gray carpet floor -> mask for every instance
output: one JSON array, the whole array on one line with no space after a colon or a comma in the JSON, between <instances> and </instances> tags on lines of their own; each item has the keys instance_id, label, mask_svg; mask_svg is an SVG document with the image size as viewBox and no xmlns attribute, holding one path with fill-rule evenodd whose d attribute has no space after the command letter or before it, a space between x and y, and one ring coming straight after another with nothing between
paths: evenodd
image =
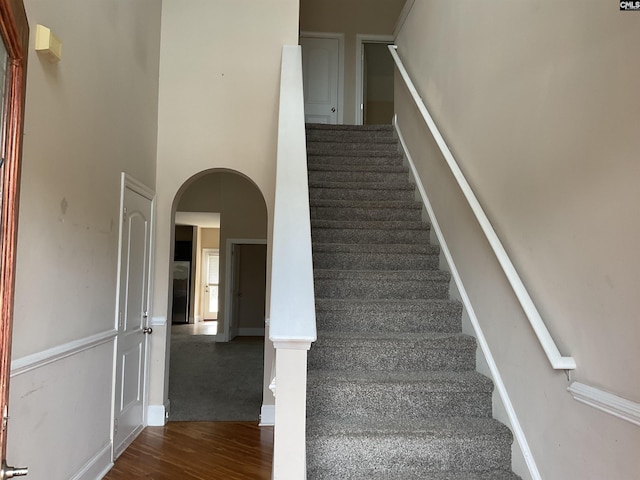
<instances>
[{"instance_id":1,"label":"gray carpet floor","mask_svg":"<svg viewBox=\"0 0 640 480\"><path fill-rule=\"evenodd\" d=\"M188 326L175 325L172 329L169 385L170 413L170 421L258 421L262 400L263 364L264 337L239 337L228 343L216 343L212 335L191 335Z\"/></svg>"}]
</instances>

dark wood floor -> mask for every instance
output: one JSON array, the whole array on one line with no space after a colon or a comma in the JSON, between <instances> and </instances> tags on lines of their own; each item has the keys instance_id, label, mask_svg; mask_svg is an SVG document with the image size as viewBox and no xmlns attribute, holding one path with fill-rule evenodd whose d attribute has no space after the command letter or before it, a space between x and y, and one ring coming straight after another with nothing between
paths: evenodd
<instances>
[{"instance_id":1,"label":"dark wood floor","mask_svg":"<svg viewBox=\"0 0 640 480\"><path fill-rule=\"evenodd\" d=\"M258 427L255 422L169 422L165 427L147 427L125 452L118 459L112 469L103 480L128 480L135 479L172 480L216 480L271 479L273 443L273 427Z\"/></svg>"}]
</instances>

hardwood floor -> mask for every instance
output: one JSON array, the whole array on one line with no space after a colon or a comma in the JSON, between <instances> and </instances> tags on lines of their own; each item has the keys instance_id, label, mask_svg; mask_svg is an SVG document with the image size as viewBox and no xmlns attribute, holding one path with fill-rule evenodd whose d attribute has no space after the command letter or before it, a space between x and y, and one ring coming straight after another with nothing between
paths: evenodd
<instances>
[{"instance_id":1,"label":"hardwood floor","mask_svg":"<svg viewBox=\"0 0 640 480\"><path fill-rule=\"evenodd\" d=\"M147 427L125 452L119 457L111 471L105 476L104 480L146 479L161 480L218 480L271 479L273 443L273 427L258 427L256 422L169 422L165 427Z\"/></svg>"}]
</instances>

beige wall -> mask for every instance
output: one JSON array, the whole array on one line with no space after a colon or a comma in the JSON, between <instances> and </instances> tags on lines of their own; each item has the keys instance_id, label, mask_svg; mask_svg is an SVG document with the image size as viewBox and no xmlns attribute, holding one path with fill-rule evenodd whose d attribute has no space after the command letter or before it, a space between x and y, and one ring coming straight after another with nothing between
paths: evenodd
<instances>
[{"instance_id":1,"label":"beige wall","mask_svg":"<svg viewBox=\"0 0 640 480\"><path fill-rule=\"evenodd\" d=\"M53 362L13 377L11 392L11 424L9 430L9 452L11 464L29 465L29 479L71 478L110 442L113 362L113 340L61 359L54 354L74 342L81 344L89 336L114 330L120 189L120 174L123 170L150 187L155 186L160 19L160 3L150 0L128 2L97 0L88 3L69 0L25 0L31 35L28 66L15 305L13 360L33 359L40 354ZM36 23L47 25L63 41L63 59L51 65L32 50Z\"/></svg>"},{"instance_id":2,"label":"beige wall","mask_svg":"<svg viewBox=\"0 0 640 480\"><path fill-rule=\"evenodd\" d=\"M220 248L220 228L203 228L201 234L201 248ZM266 211L265 213L265 236L266 234ZM263 205L265 200L262 200Z\"/></svg>"},{"instance_id":3,"label":"beige wall","mask_svg":"<svg viewBox=\"0 0 640 480\"><path fill-rule=\"evenodd\" d=\"M264 197L268 213L272 212L274 193L277 117L281 51L283 44L297 44L299 8L297 0L275 0L267 2L259 0L220 0L213 2L206 0L163 0L162 19L157 172L156 188L158 192L156 262L153 315L157 328L152 340L150 403L160 405L166 400L167 333L162 324L166 322L172 211L175 196L186 181L200 172L215 168L224 168L240 172L255 182ZM266 362L270 365L272 352L266 347Z\"/></svg>"},{"instance_id":4,"label":"beige wall","mask_svg":"<svg viewBox=\"0 0 640 480\"><path fill-rule=\"evenodd\" d=\"M356 34L383 35L392 35L399 15L406 0L300 0L300 31L305 32L328 32L345 34L344 83L344 124L351 124L355 123L355 97L356 87L355 83L356 67Z\"/></svg>"},{"instance_id":5,"label":"beige wall","mask_svg":"<svg viewBox=\"0 0 640 480\"><path fill-rule=\"evenodd\" d=\"M640 23L633 14L619 12L617 4L595 1L584 2L578 10L573 2L524 1L520 2L425 1L416 2L397 40L399 53L516 266L562 352L575 356L578 366L571 379L599 387L635 401L640 401L640 324L637 320L640 254L634 242L639 236L640 175L638 126L640 122L640 63L628 54L630 46L640 43ZM568 385L564 373L552 371L470 215L422 127L403 89L396 96L400 128L406 133L460 271L471 296L543 478L548 479L631 478L637 474L640 437L637 427L575 402L565 390Z\"/></svg>"}]
</instances>

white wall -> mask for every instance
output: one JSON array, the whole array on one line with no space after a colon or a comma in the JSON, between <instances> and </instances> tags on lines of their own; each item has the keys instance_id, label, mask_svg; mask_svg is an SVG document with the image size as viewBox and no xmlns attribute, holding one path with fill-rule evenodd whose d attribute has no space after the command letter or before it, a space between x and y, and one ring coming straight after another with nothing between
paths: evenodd
<instances>
[{"instance_id":1,"label":"white wall","mask_svg":"<svg viewBox=\"0 0 640 480\"><path fill-rule=\"evenodd\" d=\"M275 0L267 2L256 0L220 0L213 2L206 0L163 0L162 21L157 179L157 239L153 318L155 325L152 341L151 402L160 406L166 401L168 385L165 374L168 363L167 334L166 328L172 209L176 194L186 181L200 172L215 168L226 168L244 174L256 184L264 197L269 215L272 211L274 195L276 140L280 62L282 45L298 43L298 2L294 0ZM266 360L270 365L272 351L266 347Z\"/></svg>"},{"instance_id":2,"label":"white wall","mask_svg":"<svg viewBox=\"0 0 640 480\"><path fill-rule=\"evenodd\" d=\"M532 0L518 2L426 1L416 2L397 40L401 57L532 295L562 353L574 356L579 365L572 378L640 402L640 324L637 320L640 254L634 242L640 236L640 189L636 186L640 175L638 126L640 122L640 62L627 52L640 41L640 19L630 13L619 12L617 3L590 1L581 3ZM408 100L404 89L397 88L396 101L400 127L409 142L466 285L544 479L632 478L637 475L640 434L637 427L575 402L565 390L568 384L563 372L553 372L471 216Z\"/></svg>"},{"instance_id":3,"label":"white wall","mask_svg":"<svg viewBox=\"0 0 640 480\"><path fill-rule=\"evenodd\" d=\"M113 360L113 339L66 357L62 354L74 343L82 344L93 335L113 331L116 288L120 172L125 171L153 188L155 176L160 25L160 4L152 0L125 2L114 0L76 1L68 0L24 0L32 35L28 64L14 323L13 362L36 367L13 377L11 389L11 421L9 431L9 462L30 467L29 479L71 478L91 461L96 461L87 472L105 467L111 453L103 449L110 444ZM63 58L58 64L50 64L32 51L36 23L47 25L63 42ZM32 365L36 357L48 358L53 363Z\"/></svg>"}]
</instances>

